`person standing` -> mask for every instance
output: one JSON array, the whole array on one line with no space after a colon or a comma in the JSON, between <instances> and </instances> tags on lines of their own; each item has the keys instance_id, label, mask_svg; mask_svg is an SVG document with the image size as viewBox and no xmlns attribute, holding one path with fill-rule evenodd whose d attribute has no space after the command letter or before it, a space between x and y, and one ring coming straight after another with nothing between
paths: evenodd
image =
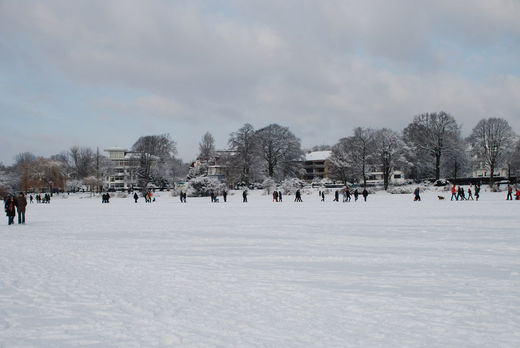
<instances>
[{"instance_id":1,"label":"person standing","mask_svg":"<svg viewBox=\"0 0 520 348\"><path fill-rule=\"evenodd\" d=\"M223 190L223 194L222 192L224 202L227 202L227 191L225 190Z\"/></svg>"},{"instance_id":2,"label":"person standing","mask_svg":"<svg viewBox=\"0 0 520 348\"><path fill-rule=\"evenodd\" d=\"M138 202L138 198L139 198L137 194L138 193L134 193L133 197L136 204Z\"/></svg>"},{"instance_id":3,"label":"person standing","mask_svg":"<svg viewBox=\"0 0 520 348\"><path fill-rule=\"evenodd\" d=\"M25 215L27 203L26 197L24 196L23 192L20 192L16 200L16 208L18 216L18 224L25 224Z\"/></svg>"},{"instance_id":4,"label":"person standing","mask_svg":"<svg viewBox=\"0 0 520 348\"><path fill-rule=\"evenodd\" d=\"M247 190L244 190L242 194L243 197L243 201L244 203L249 201L247 201Z\"/></svg>"},{"instance_id":5,"label":"person standing","mask_svg":"<svg viewBox=\"0 0 520 348\"><path fill-rule=\"evenodd\" d=\"M363 197L365 202L366 202L368 194L369 194L367 188L366 190L366 186L362 192Z\"/></svg>"},{"instance_id":6,"label":"person standing","mask_svg":"<svg viewBox=\"0 0 520 348\"><path fill-rule=\"evenodd\" d=\"M273 202L278 202L278 193L279 192L275 191L273 193Z\"/></svg>"},{"instance_id":7,"label":"person standing","mask_svg":"<svg viewBox=\"0 0 520 348\"><path fill-rule=\"evenodd\" d=\"M321 193L321 201L324 202L325 200L325 193L323 190Z\"/></svg>"},{"instance_id":8,"label":"person standing","mask_svg":"<svg viewBox=\"0 0 520 348\"><path fill-rule=\"evenodd\" d=\"M278 201L281 202L282 202L282 192L280 191L278 191Z\"/></svg>"},{"instance_id":9,"label":"person standing","mask_svg":"<svg viewBox=\"0 0 520 348\"><path fill-rule=\"evenodd\" d=\"M475 198L477 202L479 200L480 186L481 185L475 185Z\"/></svg>"},{"instance_id":10,"label":"person standing","mask_svg":"<svg viewBox=\"0 0 520 348\"><path fill-rule=\"evenodd\" d=\"M506 200L513 200L512 195L512 190L513 190L511 186L511 185L508 184L507 189L507 196Z\"/></svg>"},{"instance_id":11,"label":"person standing","mask_svg":"<svg viewBox=\"0 0 520 348\"><path fill-rule=\"evenodd\" d=\"M356 188L353 194L354 194L355 202L357 202L359 194L358 189Z\"/></svg>"},{"instance_id":12,"label":"person standing","mask_svg":"<svg viewBox=\"0 0 520 348\"><path fill-rule=\"evenodd\" d=\"M16 203L13 196L11 195L10 194L5 203L5 209L6 215L8 218L8 225L14 224L14 218L16 214Z\"/></svg>"},{"instance_id":13,"label":"person standing","mask_svg":"<svg viewBox=\"0 0 520 348\"><path fill-rule=\"evenodd\" d=\"M467 200L472 199L470 200L474 200L472 193L471 186L468 188L468 196Z\"/></svg>"}]
</instances>

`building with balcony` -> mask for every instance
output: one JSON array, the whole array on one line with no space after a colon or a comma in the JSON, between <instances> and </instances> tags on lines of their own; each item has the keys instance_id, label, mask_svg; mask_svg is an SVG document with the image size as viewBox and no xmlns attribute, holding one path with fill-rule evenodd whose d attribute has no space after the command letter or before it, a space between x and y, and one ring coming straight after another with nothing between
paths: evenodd
<instances>
[{"instance_id":1,"label":"building with balcony","mask_svg":"<svg viewBox=\"0 0 520 348\"><path fill-rule=\"evenodd\" d=\"M132 152L123 148L111 148L103 150L108 153L108 159L110 162L110 170L108 175L104 179L104 186L106 190L124 191L134 189L138 187L137 175L137 171L139 167L139 163L140 153Z\"/></svg>"},{"instance_id":2,"label":"building with balcony","mask_svg":"<svg viewBox=\"0 0 520 348\"><path fill-rule=\"evenodd\" d=\"M303 165L304 171L305 169L304 179L311 181L316 178L323 179L329 177L329 158L331 154L331 151L313 151L305 153L305 159Z\"/></svg>"}]
</instances>

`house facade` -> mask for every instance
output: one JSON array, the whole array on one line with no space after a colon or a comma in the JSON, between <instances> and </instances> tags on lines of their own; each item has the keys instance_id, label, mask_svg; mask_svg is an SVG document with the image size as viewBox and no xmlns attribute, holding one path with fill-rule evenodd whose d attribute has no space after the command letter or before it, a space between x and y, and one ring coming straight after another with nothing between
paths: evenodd
<instances>
[{"instance_id":1,"label":"house facade","mask_svg":"<svg viewBox=\"0 0 520 348\"><path fill-rule=\"evenodd\" d=\"M124 191L133 189L138 187L137 172L139 165L140 154L123 148L111 148L103 150L108 153L108 159L111 165L111 169L108 174L104 179L104 186L106 190Z\"/></svg>"},{"instance_id":2,"label":"house facade","mask_svg":"<svg viewBox=\"0 0 520 348\"><path fill-rule=\"evenodd\" d=\"M331 151L310 151L305 154L305 159L303 163L303 168L305 172L304 179L311 181L316 178L325 179L329 177L329 158L331 154Z\"/></svg>"}]
</instances>

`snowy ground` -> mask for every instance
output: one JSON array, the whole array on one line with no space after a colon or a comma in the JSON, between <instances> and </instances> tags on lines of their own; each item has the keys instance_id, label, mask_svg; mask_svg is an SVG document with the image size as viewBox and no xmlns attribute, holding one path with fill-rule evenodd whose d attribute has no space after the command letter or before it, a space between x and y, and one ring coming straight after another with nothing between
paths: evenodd
<instances>
[{"instance_id":1,"label":"snowy ground","mask_svg":"<svg viewBox=\"0 0 520 348\"><path fill-rule=\"evenodd\" d=\"M53 200L50 205L29 205L26 226L7 226L7 218L0 227L0 346L48 347L71 346L135 347L139 346L236 347L250 346L271 347L516 347L520 346L520 201L506 202L504 193L482 193L481 202L438 201L435 193L424 193L422 202L413 202L411 195L374 194L366 202L348 203L320 202L317 195L303 197L304 203L296 203L287 195L283 203L274 204L269 197L251 193L248 204L242 204L239 194L229 197L229 203L210 204L208 199L189 199L186 205L164 194L153 204L135 203L129 198L113 198L110 204L101 204L99 199L72 197Z\"/></svg>"}]
</instances>

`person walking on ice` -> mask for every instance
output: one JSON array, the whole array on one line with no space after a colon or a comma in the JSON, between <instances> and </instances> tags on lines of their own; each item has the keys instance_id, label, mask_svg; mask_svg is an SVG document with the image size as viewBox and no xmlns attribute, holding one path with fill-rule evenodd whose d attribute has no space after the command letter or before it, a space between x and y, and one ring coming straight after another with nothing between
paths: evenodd
<instances>
[{"instance_id":1,"label":"person walking on ice","mask_svg":"<svg viewBox=\"0 0 520 348\"><path fill-rule=\"evenodd\" d=\"M23 193L24 192L20 192L19 195L16 200L16 208L18 216L18 224L25 224L25 215L27 203L27 201Z\"/></svg>"},{"instance_id":2,"label":"person walking on ice","mask_svg":"<svg viewBox=\"0 0 520 348\"><path fill-rule=\"evenodd\" d=\"M452 201L455 197L455 199L458 200L458 197L456 187L454 183L451 189L451 194L452 192L451 199Z\"/></svg>"},{"instance_id":3,"label":"person walking on ice","mask_svg":"<svg viewBox=\"0 0 520 348\"><path fill-rule=\"evenodd\" d=\"M365 187L362 192L363 197L365 202L367 201L367 198L368 194L369 194L367 189Z\"/></svg>"},{"instance_id":4,"label":"person walking on ice","mask_svg":"<svg viewBox=\"0 0 520 348\"><path fill-rule=\"evenodd\" d=\"M247 190L244 190L242 194L243 197L243 201L244 203L249 201L247 201Z\"/></svg>"},{"instance_id":5,"label":"person walking on ice","mask_svg":"<svg viewBox=\"0 0 520 348\"><path fill-rule=\"evenodd\" d=\"M420 189L418 186L414 191L414 201L421 201L420 194Z\"/></svg>"},{"instance_id":6,"label":"person walking on ice","mask_svg":"<svg viewBox=\"0 0 520 348\"><path fill-rule=\"evenodd\" d=\"M506 200L513 200L512 195L512 190L513 190L511 186L511 185L508 184L507 189L507 196Z\"/></svg>"},{"instance_id":7,"label":"person walking on ice","mask_svg":"<svg viewBox=\"0 0 520 348\"><path fill-rule=\"evenodd\" d=\"M6 215L8 218L8 225L14 224L14 219L16 212L16 203L13 196L11 195L10 194L5 203L5 209Z\"/></svg>"}]
</instances>

